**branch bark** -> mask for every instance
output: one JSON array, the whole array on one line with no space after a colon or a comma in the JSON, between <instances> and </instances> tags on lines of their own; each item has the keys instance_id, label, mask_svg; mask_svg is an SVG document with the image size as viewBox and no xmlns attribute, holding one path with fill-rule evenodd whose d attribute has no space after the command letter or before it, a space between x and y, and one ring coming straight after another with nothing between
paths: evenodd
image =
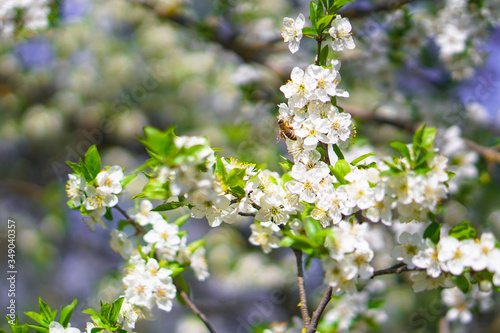
<instances>
[{"instance_id":1,"label":"branch bark","mask_svg":"<svg viewBox=\"0 0 500 333\"><path fill-rule=\"evenodd\" d=\"M319 303L317 308L313 313L310 324L308 328L307 333L315 333L317 329L317 326L322 315L331 298L332 294L332 290L333 288L329 285L328 285Z\"/></svg>"},{"instance_id":2,"label":"branch bark","mask_svg":"<svg viewBox=\"0 0 500 333\"><path fill-rule=\"evenodd\" d=\"M297 268L297 282L299 291L300 301L299 305L304 326L306 329L309 325L310 321L307 305L307 300L305 288L303 267L302 252L301 250L293 249L296 258Z\"/></svg>"},{"instance_id":3,"label":"branch bark","mask_svg":"<svg viewBox=\"0 0 500 333\"><path fill-rule=\"evenodd\" d=\"M205 315L200 311L185 292L178 287L177 288L178 292L179 292L181 297L191 309L200 319L205 325L209 331L211 333L216 333L215 329L213 327L207 319Z\"/></svg>"}]
</instances>

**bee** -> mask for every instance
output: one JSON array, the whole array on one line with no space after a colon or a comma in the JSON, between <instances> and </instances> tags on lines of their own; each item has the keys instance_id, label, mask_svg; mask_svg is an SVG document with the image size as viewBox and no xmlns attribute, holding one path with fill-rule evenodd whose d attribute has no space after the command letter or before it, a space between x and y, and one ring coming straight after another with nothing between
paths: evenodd
<instances>
[{"instance_id":1,"label":"bee","mask_svg":"<svg viewBox=\"0 0 500 333\"><path fill-rule=\"evenodd\" d=\"M294 132L294 128L290 126L289 122L288 122L283 119L279 119L278 121L279 131L277 139L278 142L282 137L285 141L285 138L287 138L294 141L298 139Z\"/></svg>"}]
</instances>

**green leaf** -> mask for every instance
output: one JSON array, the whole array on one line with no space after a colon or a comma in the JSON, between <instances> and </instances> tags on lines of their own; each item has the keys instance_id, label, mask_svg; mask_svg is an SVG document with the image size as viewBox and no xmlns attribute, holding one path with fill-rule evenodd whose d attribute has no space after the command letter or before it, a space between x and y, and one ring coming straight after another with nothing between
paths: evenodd
<instances>
[{"instance_id":1,"label":"green leaf","mask_svg":"<svg viewBox=\"0 0 500 333\"><path fill-rule=\"evenodd\" d=\"M107 303L105 303L101 305L100 313L109 323L109 318L111 310L111 304Z\"/></svg>"},{"instance_id":2,"label":"green leaf","mask_svg":"<svg viewBox=\"0 0 500 333\"><path fill-rule=\"evenodd\" d=\"M177 155L178 149L175 145L174 140L176 136L174 132L176 128L173 126L168 128L164 131L155 128L150 126L144 128L145 138L139 138L139 140L145 147L148 152L152 158L157 159L163 159L167 162L169 162Z\"/></svg>"},{"instance_id":3,"label":"green leaf","mask_svg":"<svg viewBox=\"0 0 500 333\"><path fill-rule=\"evenodd\" d=\"M142 247L136 239L136 244L138 251L139 252L142 259L147 262L148 258L142 250Z\"/></svg>"},{"instance_id":4,"label":"green leaf","mask_svg":"<svg viewBox=\"0 0 500 333\"><path fill-rule=\"evenodd\" d=\"M57 310L53 311L51 309L41 298L40 296L39 298L39 303L40 313L44 319L45 322L49 323L55 320L56 314L57 314Z\"/></svg>"},{"instance_id":5,"label":"green leaf","mask_svg":"<svg viewBox=\"0 0 500 333\"><path fill-rule=\"evenodd\" d=\"M222 177L222 180L225 182L228 176L228 174L223 162L220 156L216 156L216 164L214 172Z\"/></svg>"},{"instance_id":6,"label":"green leaf","mask_svg":"<svg viewBox=\"0 0 500 333\"><path fill-rule=\"evenodd\" d=\"M75 298L72 303L66 306L61 309L60 316L59 320L62 326L66 328L68 325L70 321L72 314L73 311L78 301Z\"/></svg>"},{"instance_id":7,"label":"green leaf","mask_svg":"<svg viewBox=\"0 0 500 333\"><path fill-rule=\"evenodd\" d=\"M1 329L0 328L0 333L7 333L5 330Z\"/></svg>"},{"instance_id":8,"label":"green leaf","mask_svg":"<svg viewBox=\"0 0 500 333\"><path fill-rule=\"evenodd\" d=\"M286 236L282 238L278 244L279 247L291 247L294 242L294 239L288 236Z\"/></svg>"},{"instance_id":9,"label":"green leaf","mask_svg":"<svg viewBox=\"0 0 500 333\"><path fill-rule=\"evenodd\" d=\"M369 153L365 154L355 159L351 162L351 165L355 166L356 165L365 159L371 156L375 156L377 154L375 153Z\"/></svg>"},{"instance_id":10,"label":"green leaf","mask_svg":"<svg viewBox=\"0 0 500 333\"><path fill-rule=\"evenodd\" d=\"M332 174L339 182L339 183L343 184L347 184L347 182L339 171L334 167L330 165L329 166L330 170Z\"/></svg>"},{"instance_id":11,"label":"green leaf","mask_svg":"<svg viewBox=\"0 0 500 333\"><path fill-rule=\"evenodd\" d=\"M66 161L66 164L71 167L74 171L75 173L80 174L81 174L81 168L80 164L69 161Z\"/></svg>"},{"instance_id":12,"label":"green leaf","mask_svg":"<svg viewBox=\"0 0 500 333\"><path fill-rule=\"evenodd\" d=\"M410 152L406 144L402 142L396 141L394 141L390 143L390 146L397 150L399 153L409 161L411 162L412 160Z\"/></svg>"},{"instance_id":13,"label":"green leaf","mask_svg":"<svg viewBox=\"0 0 500 333\"><path fill-rule=\"evenodd\" d=\"M333 147L333 149L339 159L341 160L345 159L343 154L337 144L334 144Z\"/></svg>"},{"instance_id":14,"label":"green leaf","mask_svg":"<svg viewBox=\"0 0 500 333\"><path fill-rule=\"evenodd\" d=\"M318 221L315 220L311 218L307 218L304 222L305 231L310 238L314 238L315 235L322 229Z\"/></svg>"},{"instance_id":15,"label":"green leaf","mask_svg":"<svg viewBox=\"0 0 500 333\"><path fill-rule=\"evenodd\" d=\"M318 36L318 34L315 28L309 27L304 27L302 30L303 35L309 35Z\"/></svg>"},{"instance_id":16,"label":"green leaf","mask_svg":"<svg viewBox=\"0 0 500 333\"><path fill-rule=\"evenodd\" d=\"M129 175L124 177L120 182L121 186L124 187L126 186L137 177L137 174L131 174Z\"/></svg>"},{"instance_id":17,"label":"green leaf","mask_svg":"<svg viewBox=\"0 0 500 333\"><path fill-rule=\"evenodd\" d=\"M433 221L426 229L424 232L423 237L425 238L429 238L434 244L438 244L440 237L440 224L436 223L438 222Z\"/></svg>"},{"instance_id":18,"label":"green leaf","mask_svg":"<svg viewBox=\"0 0 500 333\"><path fill-rule=\"evenodd\" d=\"M330 23L333 20L334 16L332 15L326 15L317 21L317 28L318 32L322 32Z\"/></svg>"},{"instance_id":19,"label":"green leaf","mask_svg":"<svg viewBox=\"0 0 500 333\"><path fill-rule=\"evenodd\" d=\"M25 314L26 315L38 323L44 325L48 325L51 323L45 321L43 316L41 314L34 312L24 312Z\"/></svg>"},{"instance_id":20,"label":"green leaf","mask_svg":"<svg viewBox=\"0 0 500 333\"><path fill-rule=\"evenodd\" d=\"M234 195L235 194L240 197L244 197L246 194L245 190L241 186L237 186L235 187L230 187L231 193L232 191Z\"/></svg>"},{"instance_id":21,"label":"green leaf","mask_svg":"<svg viewBox=\"0 0 500 333\"><path fill-rule=\"evenodd\" d=\"M95 179L97 175L101 170L101 159L99 155L98 151L95 145L92 145L87 151L85 155L85 164L89 171L91 176L92 176L92 179Z\"/></svg>"},{"instance_id":22,"label":"green leaf","mask_svg":"<svg viewBox=\"0 0 500 333\"><path fill-rule=\"evenodd\" d=\"M184 292L188 295L190 294L189 286L188 286L186 282L182 277L182 276L179 275L174 278L174 283L176 287ZM176 294L178 300L181 304L186 305L186 303L182 297L180 292L177 292L177 296Z\"/></svg>"},{"instance_id":23,"label":"green leaf","mask_svg":"<svg viewBox=\"0 0 500 333\"><path fill-rule=\"evenodd\" d=\"M323 30L319 29L319 21L324 15L324 7L322 2L320 0L317 5L316 12L316 27L319 35L322 31Z\"/></svg>"},{"instance_id":24,"label":"green leaf","mask_svg":"<svg viewBox=\"0 0 500 333\"><path fill-rule=\"evenodd\" d=\"M96 309L89 308L82 311L82 313L83 313L96 316L99 317L102 315L95 310Z\"/></svg>"},{"instance_id":25,"label":"green leaf","mask_svg":"<svg viewBox=\"0 0 500 333\"><path fill-rule=\"evenodd\" d=\"M109 317L109 321L111 325L115 325L121 309L122 305L124 301L124 297L119 297L119 298L115 300L112 304L112 306Z\"/></svg>"},{"instance_id":26,"label":"green leaf","mask_svg":"<svg viewBox=\"0 0 500 333\"><path fill-rule=\"evenodd\" d=\"M318 5L313 1L311 1L310 4L310 20L314 29L316 29L316 13Z\"/></svg>"},{"instance_id":27,"label":"green leaf","mask_svg":"<svg viewBox=\"0 0 500 333\"><path fill-rule=\"evenodd\" d=\"M343 178L348 174L352 171L351 170L349 163L345 160L338 160L335 165L335 168Z\"/></svg>"},{"instance_id":28,"label":"green leaf","mask_svg":"<svg viewBox=\"0 0 500 333\"><path fill-rule=\"evenodd\" d=\"M294 165L294 163L289 160L285 157L280 155L280 157L285 161L279 163L283 170L286 172L290 171Z\"/></svg>"},{"instance_id":29,"label":"green leaf","mask_svg":"<svg viewBox=\"0 0 500 333\"><path fill-rule=\"evenodd\" d=\"M471 285L468 279L463 275L459 275L461 276L454 276L453 278L456 285L464 294L468 294L469 293L471 289Z\"/></svg>"},{"instance_id":30,"label":"green leaf","mask_svg":"<svg viewBox=\"0 0 500 333\"><path fill-rule=\"evenodd\" d=\"M91 333L96 333L100 332L104 330L104 328L94 327L96 328L93 328L91 329Z\"/></svg>"},{"instance_id":31,"label":"green leaf","mask_svg":"<svg viewBox=\"0 0 500 333\"><path fill-rule=\"evenodd\" d=\"M33 325L28 325L30 324L26 325L30 328L34 329L36 332L43 333L49 333L49 329L45 327Z\"/></svg>"},{"instance_id":32,"label":"green leaf","mask_svg":"<svg viewBox=\"0 0 500 333\"><path fill-rule=\"evenodd\" d=\"M204 246L205 244L205 239L200 239L198 240L193 242L188 245L188 248L191 253L192 253L198 249L199 248Z\"/></svg>"},{"instance_id":33,"label":"green leaf","mask_svg":"<svg viewBox=\"0 0 500 333\"><path fill-rule=\"evenodd\" d=\"M234 187L238 186L243 187L245 186L245 182L242 178L246 176L246 170L244 169L238 168L234 168L229 172L226 183L229 187Z\"/></svg>"},{"instance_id":34,"label":"green leaf","mask_svg":"<svg viewBox=\"0 0 500 333\"><path fill-rule=\"evenodd\" d=\"M80 168L81 174L87 182L89 182L93 181L94 178L89 170L87 166L83 161L84 160L80 159Z\"/></svg>"},{"instance_id":35,"label":"green leaf","mask_svg":"<svg viewBox=\"0 0 500 333\"><path fill-rule=\"evenodd\" d=\"M165 204L162 204L158 206L151 210L156 212L159 211L167 211L175 209L181 207L185 206L187 204L184 202L178 202L172 201L174 202L169 202Z\"/></svg>"},{"instance_id":36,"label":"green leaf","mask_svg":"<svg viewBox=\"0 0 500 333\"><path fill-rule=\"evenodd\" d=\"M321 50L320 55L320 65L322 66L326 66L328 59L329 51L330 47L331 46L327 45Z\"/></svg>"},{"instance_id":37,"label":"green leaf","mask_svg":"<svg viewBox=\"0 0 500 333\"><path fill-rule=\"evenodd\" d=\"M132 223L126 220L121 220L119 221L117 226L118 230L123 231L123 228L128 225L132 225Z\"/></svg>"},{"instance_id":38,"label":"green leaf","mask_svg":"<svg viewBox=\"0 0 500 333\"><path fill-rule=\"evenodd\" d=\"M174 223L175 224L180 227L182 227L185 222L192 216L190 215L192 214L188 213L176 219Z\"/></svg>"},{"instance_id":39,"label":"green leaf","mask_svg":"<svg viewBox=\"0 0 500 333\"><path fill-rule=\"evenodd\" d=\"M435 128L429 127L431 128L425 128L422 135L422 141L421 143L423 148L427 150L427 151L431 151L434 145L434 141L436 136L436 128Z\"/></svg>"},{"instance_id":40,"label":"green leaf","mask_svg":"<svg viewBox=\"0 0 500 333\"><path fill-rule=\"evenodd\" d=\"M458 239L459 240L472 239L476 238L477 234L477 232L470 224L468 220L465 220L455 226L450 230L449 235L450 236Z\"/></svg>"},{"instance_id":41,"label":"green leaf","mask_svg":"<svg viewBox=\"0 0 500 333\"><path fill-rule=\"evenodd\" d=\"M106 213L104 214L104 218L108 220L108 221L112 221L113 219L113 217L112 212L110 207L106 207Z\"/></svg>"},{"instance_id":42,"label":"green leaf","mask_svg":"<svg viewBox=\"0 0 500 333\"><path fill-rule=\"evenodd\" d=\"M424 124L419 127L416 131L413 137L413 142L412 140L414 150L420 147L421 147L424 130L426 126L425 122Z\"/></svg>"},{"instance_id":43,"label":"green leaf","mask_svg":"<svg viewBox=\"0 0 500 333\"><path fill-rule=\"evenodd\" d=\"M347 4L347 3L354 2L354 0L335 0L332 6L328 9L328 13L332 13L331 14L335 13Z\"/></svg>"}]
</instances>

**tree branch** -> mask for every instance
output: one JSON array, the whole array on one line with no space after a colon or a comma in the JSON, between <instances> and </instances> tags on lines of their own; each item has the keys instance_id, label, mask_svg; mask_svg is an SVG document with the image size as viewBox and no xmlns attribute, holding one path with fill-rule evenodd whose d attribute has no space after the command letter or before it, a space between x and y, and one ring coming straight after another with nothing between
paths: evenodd
<instances>
[{"instance_id":1,"label":"tree branch","mask_svg":"<svg viewBox=\"0 0 500 333\"><path fill-rule=\"evenodd\" d=\"M393 274L399 274L403 272L420 270L422 269L418 268L409 269L406 264L402 263L398 263L398 264L392 266L388 268L375 271L371 279L375 278L377 276Z\"/></svg>"},{"instance_id":2,"label":"tree branch","mask_svg":"<svg viewBox=\"0 0 500 333\"><path fill-rule=\"evenodd\" d=\"M395 0L397 1L385 3L375 6L369 8L353 9L345 11L341 11L342 16L352 19L353 18L360 18L376 13L384 11L392 11L396 10L400 8L404 5L413 1L414 0Z\"/></svg>"},{"instance_id":3,"label":"tree branch","mask_svg":"<svg viewBox=\"0 0 500 333\"><path fill-rule=\"evenodd\" d=\"M178 287L177 288L177 289L181 297L191 309L200 319L203 322L210 333L216 333L215 329L213 327L207 319L205 315L200 311L185 292Z\"/></svg>"},{"instance_id":4,"label":"tree branch","mask_svg":"<svg viewBox=\"0 0 500 333\"><path fill-rule=\"evenodd\" d=\"M122 208L117 205L116 205L112 208L115 208L126 218L127 222L131 223L135 229L136 231L135 237L141 234L145 234L145 231L143 227L141 226L126 213Z\"/></svg>"},{"instance_id":5,"label":"tree branch","mask_svg":"<svg viewBox=\"0 0 500 333\"><path fill-rule=\"evenodd\" d=\"M402 121L379 116L372 112L366 110L349 107L343 107L345 111L349 113L354 117L364 120L375 122L381 124L385 124L393 126L404 130L412 133L416 131L416 130L420 124ZM489 166L491 172L492 164L500 164L500 153L496 147L489 147L483 146L471 140L466 138L462 138L466 146L470 149L476 152L484 158Z\"/></svg>"},{"instance_id":6,"label":"tree branch","mask_svg":"<svg viewBox=\"0 0 500 333\"><path fill-rule=\"evenodd\" d=\"M333 288L329 285L328 285L319 303L317 308L313 313L311 321L307 331L307 333L315 333L317 329L317 326L322 315L325 309L331 298L332 294L332 290Z\"/></svg>"},{"instance_id":7,"label":"tree branch","mask_svg":"<svg viewBox=\"0 0 500 333\"><path fill-rule=\"evenodd\" d=\"M310 319L307 306L307 300L305 288L303 267L302 252L301 250L293 249L296 258L297 268L297 283L299 291L300 301L299 305L303 321L304 327L305 328L309 327Z\"/></svg>"}]
</instances>

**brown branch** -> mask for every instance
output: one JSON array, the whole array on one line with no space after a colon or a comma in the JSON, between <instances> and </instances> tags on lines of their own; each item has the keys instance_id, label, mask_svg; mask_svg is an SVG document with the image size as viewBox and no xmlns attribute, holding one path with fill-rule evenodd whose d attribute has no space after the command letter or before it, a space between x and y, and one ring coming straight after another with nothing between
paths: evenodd
<instances>
[{"instance_id":1,"label":"brown branch","mask_svg":"<svg viewBox=\"0 0 500 333\"><path fill-rule=\"evenodd\" d=\"M136 236L141 234L145 234L145 231L143 227L141 226L126 213L122 208L117 205L115 205L114 208L115 208L126 218L127 222L131 223L135 229L136 231L135 237Z\"/></svg>"},{"instance_id":2,"label":"brown branch","mask_svg":"<svg viewBox=\"0 0 500 333\"><path fill-rule=\"evenodd\" d=\"M307 300L304 279L303 263L302 256L302 250L293 249L296 258L297 268L297 283L299 291L300 301L299 305L304 326L306 329L309 325L310 319L307 306Z\"/></svg>"},{"instance_id":3,"label":"brown branch","mask_svg":"<svg viewBox=\"0 0 500 333\"><path fill-rule=\"evenodd\" d=\"M179 293L181 297L191 309L200 319L203 322L210 333L216 333L215 329L213 327L207 319L205 315L200 311L185 292L178 287L177 287L180 291Z\"/></svg>"},{"instance_id":4,"label":"brown branch","mask_svg":"<svg viewBox=\"0 0 500 333\"><path fill-rule=\"evenodd\" d=\"M354 117L364 120L372 121L381 124L385 124L393 126L404 130L409 132L413 132L421 125L417 123L406 122L406 121L392 119L380 116L376 114L367 110L350 107L343 107L345 111L349 113ZM483 146L469 139L462 138L468 148L476 152L482 156L490 167L490 172L493 164L500 163L500 153L496 147L489 147Z\"/></svg>"},{"instance_id":5,"label":"brown branch","mask_svg":"<svg viewBox=\"0 0 500 333\"><path fill-rule=\"evenodd\" d=\"M329 285L328 285L319 303L317 308L313 313L311 321L307 331L307 333L315 333L317 329L317 326L322 315L325 309L331 298L332 294L332 290L333 288Z\"/></svg>"},{"instance_id":6,"label":"brown branch","mask_svg":"<svg viewBox=\"0 0 500 333\"><path fill-rule=\"evenodd\" d=\"M377 276L393 274L399 274L403 272L420 270L422 269L418 268L409 269L407 265L403 263L399 263L397 264L392 266L388 268L375 271L372 277L371 276L372 279Z\"/></svg>"},{"instance_id":7,"label":"brown branch","mask_svg":"<svg viewBox=\"0 0 500 333\"><path fill-rule=\"evenodd\" d=\"M396 10L400 8L404 5L408 3L412 2L412 0L395 0L397 1L385 3L375 6L368 8L345 10L347 11L341 11L341 15L350 19L355 18L360 18L376 13L384 11L392 11Z\"/></svg>"},{"instance_id":8,"label":"brown branch","mask_svg":"<svg viewBox=\"0 0 500 333\"><path fill-rule=\"evenodd\" d=\"M258 42L250 43L239 38L241 34L236 27L231 25L226 21L221 21L225 18L218 16L218 22L212 21L208 23L200 22L195 21L174 11L173 12L161 11L160 8L144 0L131 0L131 2L138 4L145 8L153 11L158 18L173 22L183 27L197 30L208 39L222 46L223 48L233 52L239 56L247 63L253 62L257 63L264 64L267 57L274 52L272 42ZM282 41L281 39L276 41Z\"/></svg>"}]
</instances>

